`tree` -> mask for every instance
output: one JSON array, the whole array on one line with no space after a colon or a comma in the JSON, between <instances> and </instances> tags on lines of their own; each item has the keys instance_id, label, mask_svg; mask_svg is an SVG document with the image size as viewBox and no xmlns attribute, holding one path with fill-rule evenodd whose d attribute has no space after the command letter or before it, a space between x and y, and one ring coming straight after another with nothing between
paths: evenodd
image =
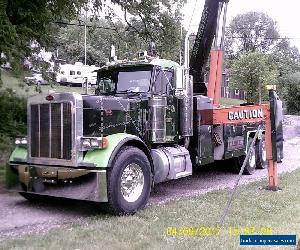
<instances>
[{"instance_id":1,"label":"tree","mask_svg":"<svg viewBox=\"0 0 300 250\"><path fill-rule=\"evenodd\" d=\"M43 47L47 47L51 44L54 25L54 22L63 19L67 19L74 18L79 10L86 4L87 0L76 0L71 3L67 0L39 1L33 1L25 0L21 1L15 0L1 0L0 5L0 36L1 40L0 47L0 52L4 53L6 57L6 60L13 62L25 57L31 53L31 42L36 41Z\"/></svg>"},{"instance_id":2,"label":"tree","mask_svg":"<svg viewBox=\"0 0 300 250\"><path fill-rule=\"evenodd\" d=\"M268 55L269 59L269 64L275 69L277 69L278 73L278 85L277 90L282 96L286 96L284 92L286 91L287 83L290 79L288 78L295 73L300 71L300 55L299 51L296 47L292 47L290 44L289 40L285 39L281 39L283 40L278 41L272 53Z\"/></svg>"},{"instance_id":3,"label":"tree","mask_svg":"<svg viewBox=\"0 0 300 250\"><path fill-rule=\"evenodd\" d=\"M226 31L226 40L225 49L229 58L236 58L240 53L258 52L265 53L270 52L276 43L279 37L279 33L277 29L276 22L270 17L266 14L261 12L250 12L238 15L232 19Z\"/></svg>"},{"instance_id":4,"label":"tree","mask_svg":"<svg viewBox=\"0 0 300 250\"><path fill-rule=\"evenodd\" d=\"M116 54L119 59L132 59L141 50L147 48L148 45L140 38L138 34L127 27L127 25L119 21L115 22L108 20L101 19L93 22L87 22L87 64L98 64L105 61L110 55L110 51L112 43L116 48ZM65 59L67 62L72 63L79 61L84 62L84 26L71 25L60 29L56 38L59 57Z\"/></svg>"},{"instance_id":5,"label":"tree","mask_svg":"<svg viewBox=\"0 0 300 250\"><path fill-rule=\"evenodd\" d=\"M181 10L185 0L154 0L132 1L120 0L116 1L121 7L123 11L126 27L126 31L136 35L144 42L144 49L148 47L151 44L155 43L155 52L161 57L179 62L179 53L181 44L180 37L180 29L182 18ZM113 9L109 14L112 19L115 15Z\"/></svg>"},{"instance_id":6,"label":"tree","mask_svg":"<svg viewBox=\"0 0 300 250\"><path fill-rule=\"evenodd\" d=\"M134 59L140 50L149 50L150 44L155 44L154 53L164 58L176 61L179 61L180 48L181 44L180 29L181 16L180 11L180 7L183 1L151 1L130 1L118 2L122 7L124 16L124 20L120 20L111 8L107 13L106 19L99 19L98 17L86 18L81 16L79 21L88 25L87 40L87 64L94 64L103 61L109 57L110 47L113 43L115 45L118 58L123 59ZM84 26L78 26L78 21L73 20L72 26L62 27L56 39L59 52L69 62L84 61Z\"/></svg>"},{"instance_id":7,"label":"tree","mask_svg":"<svg viewBox=\"0 0 300 250\"><path fill-rule=\"evenodd\" d=\"M37 49L37 47L33 48L31 46L33 42L37 42L41 47L49 48L53 43L53 35L56 27L55 22L64 19L70 19L75 17L83 6L87 4L89 0L74 0L70 2L69 0L45 0L41 1L37 0L0 0L0 64L6 62L10 62L15 72L20 72L22 61L27 57L31 55L32 51ZM0 85L1 83L1 70L0 72Z\"/></svg>"},{"instance_id":8,"label":"tree","mask_svg":"<svg viewBox=\"0 0 300 250\"><path fill-rule=\"evenodd\" d=\"M261 103L262 100L268 100L268 93L265 86L269 84L276 84L277 82L278 72L269 65L268 60L268 56L264 54L256 52L252 52L243 55L238 58L234 60L230 72L232 76L231 81L232 79L231 86L232 88L236 88L243 89L247 91L247 101L250 102Z\"/></svg>"},{"instance_id":9,"label":"tree","mask_svg":"<svg viewBox=\"0 0 300 250\"><path fill-rule=\"evenodd\" d=\"M225 55L225 64L227 68L232 69L231 72L236 72L231 74L235 79L235 86L243 86L243 83L237 83L236 79L245 72L245 69L240 68L240 72L236 68L238 63L245 63L244 67L253 65L251 61L247 64L242 58L245 54L249 56L253 53L257 55L261 53L265 54L262 62L257 61L258 65L264 66L259 70L255 70L256 74L262 74L261 79L267 78L264 74L266 68L270 70L269 76L273 76L276 75L276 81L269 79L270 82L276 82L278 86L277 90L282 97L287 97L286 95L289 78L291 75L300 70L300 55L299 50L291 45L288 39L281 38L274 20L266 14L258 12L250 12L236 16L233 18L226 32ZM255 91L259 90L261 88L253 88L250 92L250 96L254 96ZM254 57L248 57L255 61L255 55ZM234 70L232 64L236 64ZM245 89L246 91L248 86L246 83ZM239 74L235 78L235 74ZM259 92L255 95L258 96Z\"/></svg>"},{"instance_id":10,"label":"tree","mask_svg":"<svg viewBox=\"0 0 300 250\"><path fill-rule=\"evenodd\" d=\"M98 20L99 14L105 6L105 1L101 0L45 0L41 1L35 0L0 0L0 54L5 56L0 58L0 64L8 60L16 69L20 65L22 60L31 54L32 50L30 45L34 40L39 43L41 48L52 49L56 48L55 38L55 34L59 28L56 23L79 19L79 21L84 17L83 13L89 13L89 17ZM176 59L175 52L179 51L180 39L179 33L181 16L180 10L184 0L164 0L158 1L154 0L136 1L127 1L113 0L112 3L121 6L124 12L124 18L128 27L126 31L134 33L147 44L151 42L157 42L157 46L161 56L165 56L171 59ZM90 51L97 53L92 47ZM115 15L112 10L110 14Z\"/></svg>"}]
</instances>

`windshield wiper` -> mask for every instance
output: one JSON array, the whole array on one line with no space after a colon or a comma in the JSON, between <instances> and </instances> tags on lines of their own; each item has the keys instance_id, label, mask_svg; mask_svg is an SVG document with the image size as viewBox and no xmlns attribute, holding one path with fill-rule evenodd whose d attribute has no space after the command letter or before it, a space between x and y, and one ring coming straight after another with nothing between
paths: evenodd
<instances>
[{"instance_id":1,"label":"windshield wiper","mask_svg":"<svg viewBox=\"0 0 300 250\"><path fill-rule=\"evenodd\" d=\"M144 92L140 92L129 90L122 90L115 93L119 94L117 93L121 94L123 93L132 94L139 94Z\"/></svg>"}]
</instances>

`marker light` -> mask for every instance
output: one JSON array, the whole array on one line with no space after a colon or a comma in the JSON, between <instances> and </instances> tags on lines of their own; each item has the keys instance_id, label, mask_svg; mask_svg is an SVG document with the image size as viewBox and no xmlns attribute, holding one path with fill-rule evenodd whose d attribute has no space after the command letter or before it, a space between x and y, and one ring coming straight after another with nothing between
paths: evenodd
<instances>
[{"instance_id":1,"label":"marker light","mask_svg":"<svg viewBox=\"0 0 300 250\"><path fill-rule=\"evenodd\" d=\"M46 100L49 101L50 101L54 100L54 96L52 95L48 95L47 97L46 95Z\"/></svg>"}]
</instances>

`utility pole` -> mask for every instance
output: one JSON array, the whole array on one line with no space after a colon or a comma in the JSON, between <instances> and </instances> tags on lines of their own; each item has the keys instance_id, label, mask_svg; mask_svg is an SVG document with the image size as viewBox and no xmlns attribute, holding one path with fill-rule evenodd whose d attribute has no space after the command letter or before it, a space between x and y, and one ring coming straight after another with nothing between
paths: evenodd
<instances>
[{"instance_id":1,"label":"utility pole","mask_svg":"<svg viewBox=\"0 0 300 250\"><path fill-rule=\"evenodd\" d=\"M85 35L84 40L84 65L86 65L86 60L87 46L86 42L87 42L86 38L87 34L87 28L86 24L87 18L87 9L85 15L85 19L84 32L85 30L84 34L85 32L84 37Z\"/></svg>"},{"instance_id":2,"label":"utility pole","mask_svg":"<svg viewBox=\"0 0 300 250\"><path fill-rule=\"evenodd\" d=\"M180 61L180 65L182 65L182 36L183 30L183 26L181 23L180 28L180 56L179 54Z\"/></svg>"}]
</instances>

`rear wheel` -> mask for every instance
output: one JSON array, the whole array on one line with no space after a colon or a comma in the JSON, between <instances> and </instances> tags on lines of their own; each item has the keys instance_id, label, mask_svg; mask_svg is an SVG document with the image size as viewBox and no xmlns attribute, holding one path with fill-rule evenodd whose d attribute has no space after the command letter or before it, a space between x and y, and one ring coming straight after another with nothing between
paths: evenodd
<instances>
[{"instance_id":1,"label":"rear wheel","mask_svg":"<svg viewBox=\"0 0 300 250\"><path fill-rule=\"evenodd\" d=\"M265 140L265 136L263 135L261 139L261 140L258 141L256 147L256 167L259 169L265 169L267 165L266 153Z\"/></svg>"},{"instance_id":2,"label":"rear wheel","mask_svg":"<svg viewBox=\"0 0 300 250\"><path fill-rule=\"evenodd\" d=\"M249 137L248 144L248 151L250 155L249 156L248 161L247 161L244 169L243 174L250 175L252 175L254 172L256 168L256 154L255 145L251 146L253 139L254 138ZM239 172L242 167L244 161L246 157L246 155L242 155L242 156L236 158L235 161L235 169Z\"/></svg>"},{"instance_id":3,"label":"rear wheel","mask_svg":"<svg viewBox=\"0 0 300 250\"><path fill-rule=\"evenodd\" d=\"M117 155L109 172L108 177L108 203L110 212L119 215L127 215L134 214L139 209L143 208L146 204L150 195L151 181L151 171L150 164L146 155L140 149L133 147L123 147Z\"/></svg>"}]
</instances>

